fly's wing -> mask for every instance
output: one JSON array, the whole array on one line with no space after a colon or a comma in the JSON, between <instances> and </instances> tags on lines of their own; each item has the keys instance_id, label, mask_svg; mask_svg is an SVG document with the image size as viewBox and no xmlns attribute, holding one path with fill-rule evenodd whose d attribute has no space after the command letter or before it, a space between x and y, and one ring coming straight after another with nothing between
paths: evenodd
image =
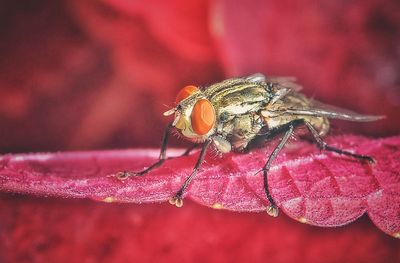
<instances>
[{"instance_id":1,"label":"fly's wing","mask_svg":"<svg viewBox=\"0 0 400 263\"><path fill-rule=\"evenodd\" d=\"M258 73L245 78L248 80L255 82L263 81L267 83L271 83L275 89L275 97L270 101L269 105L273 105L279 101L283 102L283 107L278 107L277 112L283 110L282 114L287 114L307 116L315 116L324 117L332 119L338 119L350 121L367 122L379 120L385 118L385 116L367 115L360 114L346 109L326 104L308 98L297 92L302 89L302 86L296 83L296 77L266 77L260 73ZM270 109L267 111L275 111Z\"/></svg>"},{"instance_id":2,"label":"fly's wing","mask_svg":"<svg viewBox=\"0 0 400 263\"><path fill-rule=\"evenodd\" d=\"M294 107L290 107L285 110L287 113L295 115L316 116L325 117L333 119L337 119L350 121L363 122L367 122L379 120L385 118L385 116L369 115L365 115L354 112L353 111L334 106L322 103L311 99L308 105L295 105Z\"/></svg>"},{"instance_id":3,"label":"fly's wing","mask_svg":"<svg viewBox=\"0 0 400 263\"><path fill-rule=\"evenodd\" d=\"M266 79L265 75L264 75L261 73L257 73L252 75L251 75L245 78L246 80L254 82L258 82L265 81Z\"/></svg>"},{"instance_id":4,"label":"fly's wing","mask_svg":"<svg viewBox=\"0 0 400 263\"><path fill-rule=\"evenodd\" d=\"M286 76L280 76L278 77L269 77L265 78L265 82L270 83L271 83L275 86L279 87L281 89L288 89L288 90L297 92L301 90L303 87L295 81L297 80L296 77Z\"/></svg>"},{"instance_id":5,"label":"fly's wing","mask_svg":"<svg viewBox=\"0 0 400 263\"><path fill-rule=\"evenodd\" d=\"M296 77L286 76L281 76L277 77L273 76L267 77L264 75L260 73L256 73L245 78L246 80L254 82L263 82L270 83L281 88L284 88L295 91L300 91L303 87L297 83L296 82Z\"/></svg>"}]
</instances>

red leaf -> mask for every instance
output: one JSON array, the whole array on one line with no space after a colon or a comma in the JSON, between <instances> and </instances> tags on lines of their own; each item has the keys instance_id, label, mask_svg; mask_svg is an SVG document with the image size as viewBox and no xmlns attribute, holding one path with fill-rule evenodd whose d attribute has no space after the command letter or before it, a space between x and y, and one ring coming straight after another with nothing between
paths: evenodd
<instances>
[{"instance_id":1,"label":"red leaf","mask_svg":"<svg viewBox=\"0 0 400 263\"><path fill-rule=\"evenodd\" d=\"M378 161L374 166L350 158L327 152L320 152L314 145L304 142L296 142L289 145L277 159L270 173L270 188L277 203L284 213L297 220L319 226L337 226L346 224L356 219L366 212L377 226L385 232L398 238L400 234L400 193L399 157L400 137L371 140L363 137L347 136L343 137L333 137L328 140L332 145L359 153L371 155ZM107 202L165 202L177 191L190 171L198 154L169 160L162 167L141 178L132 178L122 182L111 176L107 176L126 169L139 170L155 161L158 155L158 150L128 150L124 151L107 151L6 155L0 158L0 191L67 197L90 198ZM247 154L229 154L220 159L208 157L200 172L189 188L187 196L204 205L238 211L264 211L268 203L264 195L261 175L255 175L265 161L267 155L265 148L255 150ZM179 150L171 150L169 154L177 154ZM271 143L267 149L269 153L274 143Z\"/></svg>"}]
</instances>

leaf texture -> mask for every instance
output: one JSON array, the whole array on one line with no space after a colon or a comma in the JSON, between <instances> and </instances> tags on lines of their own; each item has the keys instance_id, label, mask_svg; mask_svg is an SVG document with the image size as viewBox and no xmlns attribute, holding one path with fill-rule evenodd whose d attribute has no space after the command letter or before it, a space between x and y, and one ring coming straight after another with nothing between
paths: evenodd
<instances>
[{"instance_id":1,"label":"leaf texture","mask_svg":"<svg viewBox=\"0 0 400 263\"><path fill-rule=\"evenodd\" d=\"M372 165L344 156L317 149L313 144L303 141L292 141L277 158L269 173L270 191L282 212L303 223L327 227L345 225L367 213L376 226L388 234L396 237L400 237L400 176L399 172L400 148L400 137L377 139L348 135L327 138L327 142L334 146L351 151L372 156L376 159L377 163ZM148 150L137 149L129 150L3 155L0 160L0 191L45 196L56 196L68 198L89 198L106 202L130 202L137 203L166 202L179 188L190 172L199 153L195 152L189 156L170 159L162 167L143 176L121 181L115 178L116 173L123 170L140 170L157 160L158 150ZM199 173L188 189L185 197L204 205L219 209L226 209L241 212L264 212L268 204L263 191L262 174L258 173L276 142L271 142L265 147L243 154L232 153L221 157L209 154ZM177 155L182 151L177 149L167 152L171 155Z\"/></svg>"}]
</instances>

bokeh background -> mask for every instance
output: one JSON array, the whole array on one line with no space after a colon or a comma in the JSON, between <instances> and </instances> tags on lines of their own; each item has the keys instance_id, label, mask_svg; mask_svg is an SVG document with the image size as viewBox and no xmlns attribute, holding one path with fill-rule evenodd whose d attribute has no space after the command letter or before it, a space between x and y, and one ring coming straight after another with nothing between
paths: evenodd
<instances>
[{"instance_id":1,"label":"bokeh background","mask_svg":"<svg viewBox=\"0 0 400 263\"><path fill-rule=\"evenodd\" d=\"M312 0L291 1L161 0L136 1L132 0L4 1L0 2L0 153L158 147L163 129L169 120L161 115L171 105L178 90L187 84L206 85L226 78L259 72L269 75L296 76L307 94L325 102L365 113L387 115L386 119L378 124L340 123L333 133L358 133L373 137L397 135L400 129L400 2L395 0L318 1ZM283 262L303 260L311 262L365 262L390 261L400 258L398 241L380 232L365 218L341 229L324 229L303 225L282 216L277 220L261 214L239 214L209 209L187 202L185 209L178 211L165 205L100 204L88 201L50 199L3 194L0 199L0 262L13 262L63 262L168 261L212 262L227 261ZM171 144L182 147L185 143L175 140Z\"/></svg>"},{"instance_id":2,"label":"bokeh background","mask_svg":"<svg viewBox=\"0 0 400 263\"><path fill-rule=\"evenodd\" d=\"M229 77L261 72L268 75L283 75L296 76L304 87L304 92L323 101L365 113L384 114L389 117L378 125L340 124L348 132L362 131L365 135L384 136L396 134L400 127L397 114L400 109L399 71L400 67L400 18L398 1L295 1L208 1L204 0L144 1L118 0L90 1L39 1L29 0L22 3L17 1L2 1L0 8L1 15L0 68L0 152L45 151L158 146L160 134L169 120L160 114L171 106L178 90L187 84L206 85Z\"/></svg>"}]
</instances>

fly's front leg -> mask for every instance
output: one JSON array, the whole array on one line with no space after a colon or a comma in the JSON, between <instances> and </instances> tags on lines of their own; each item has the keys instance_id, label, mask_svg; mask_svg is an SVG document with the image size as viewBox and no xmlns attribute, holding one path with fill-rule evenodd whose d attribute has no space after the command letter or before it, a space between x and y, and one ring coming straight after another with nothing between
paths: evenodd
<instances>
[{"instance_id":1,"label":"fly's front leg","mask_svg":"<svg viewBox=\"0 0 400 263\"><path fill-rule=\"evenodd\" d=\"M209 137L204 143L198 159L192 172L188 178L185 181L181 187L177 192L169 201L169 203L178 207L182 207L183 205L183 198L182 200L185 191L194 177L195 177L200 167L204 160L206 152L208 148L208 147L212 141L212 137Z\"/></svg>"},{"instance_id":2,"label":"fly's front leg","mask_svg":"<svg viewBox=\"0 0 400 263\"><path fill-rule=\"evenodd\" d=\"M171 122L166 128L163 135L162 140L162 144L158 161L142 171L134 172L125 171L117 173L116 177L121 180L124 180L131 176L142 176L152 170L162 165L166 159L166 153L169 136L171 130L173 127Z\"/></svg>"},{"instance_id":3,"label":"fly's front leg","mask_svg":"<svg viewBox=\"0 0 400 263\"><path fill-rule=\"evenodd\" d=\"M270 203L269 207L267 207L267 212L270 216L277 217L279 212L278 208L276 204L269 191L268 180L268 172L270 168L273 161L274 161L281 150L287 142L290 137L293 133L294 129L294 125L295 124L289 123L286 130L284 135L268 159L262 170L263 172L264 190L267 198Z\"/></svg>"},{"instance_id":4,"label":"fly's front leg","mask_svg":"<svg viewBox=\"0 0 400 263\"><path fill-rule=\"evenodd\" d=\"M305 121L304 122L305 124L313 136L318 146L321 150L325 150L334 152L345 155L350 156L357 159L367 161L371 163L375 163L375 161L372 157L365 155L357 154L337 148L330 146L326 143L323 141L318 132L309 122Z\"/></svg>"}]
</instances>

